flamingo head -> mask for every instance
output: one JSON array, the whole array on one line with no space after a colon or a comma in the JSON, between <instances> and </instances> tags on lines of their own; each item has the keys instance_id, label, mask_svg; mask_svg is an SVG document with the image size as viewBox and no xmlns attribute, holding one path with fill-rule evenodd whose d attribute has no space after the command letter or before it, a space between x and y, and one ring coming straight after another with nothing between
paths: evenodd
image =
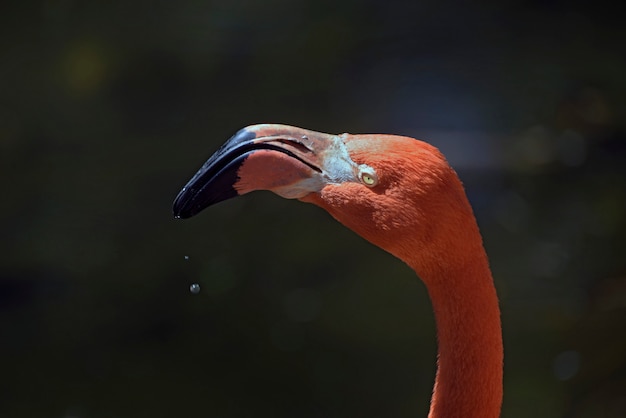
<instances>
[{"instance_id":1,"label":"flamingo head","mask_svg":"<svg viewBox=\"0 0 626 418\"><path fill-rule=\"evenodd\" d=\"M429 144L408 137L389 135L332 135L284 125L261 124L247 127L239 131L208 159L176 197L173 208L175 218L187 218L218 202L257 190L269 190L283 197L313 203L323 208L340 222L374 244L409 262L417 245L427 253L441 246L436 243L442 234L454 234L454 226L459 222L466 222L466 217L458 216L471 211L457 176L437 149Z\"/></svg>"}]
</instances>

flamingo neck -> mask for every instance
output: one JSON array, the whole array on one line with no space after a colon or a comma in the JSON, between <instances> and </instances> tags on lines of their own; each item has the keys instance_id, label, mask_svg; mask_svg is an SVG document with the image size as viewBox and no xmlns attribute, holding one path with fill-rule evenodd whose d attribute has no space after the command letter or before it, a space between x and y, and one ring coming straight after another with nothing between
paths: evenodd
<instances>
[{"instance_id":1,"label":"flamingo neck","mask_svg":"<svg viewBox=\"0 0 626 418\"><path fill-rule=\"evenodd\" d=\"M424 269L423 262L413 266L427 286L434 309L438 339L438 366L431 404L429 418L475 417L488 418L499 417L502 398L502 380L503 352L500 317L497 297L486 255L481 244L479 248L479 254L474 253L474 257L457 265L434 266Z\"/></svg>"},{"instance_id":2,"label":"flamingo neck","mask_svg":"<svg viewBox=\"0 0 626 418\"><path fill-rule=\"evenodd\" d=\"M417 183L431 185L429 200L418 194L405 197L403 210L396 209L393 214L409 215L399 220L389 219L387 207L373 205L382 227L377 227L373 216L363 216L360 205L355 205L352 209L344 203L352 200L333 188L321 195L312 194L302 200L318 204L343 224L374 244L386 250L411 266L427 287L434 309L438 338L438 367L429 418L495 418L499 416L503 393L502 386L503 352L500 316L497 297L482 240L475 218L462 186L452 169L448 168L428 183L428 173Z\"/></svg>"}]
</instances>

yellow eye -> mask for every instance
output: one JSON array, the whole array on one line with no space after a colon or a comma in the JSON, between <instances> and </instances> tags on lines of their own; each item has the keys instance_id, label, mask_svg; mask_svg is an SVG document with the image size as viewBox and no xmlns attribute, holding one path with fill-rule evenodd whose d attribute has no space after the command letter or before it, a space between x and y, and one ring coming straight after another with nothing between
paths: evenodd
<instances>
[{"instance_id":1,"label":"yellow eye","mask_svg":"<svg viewBox=\"0 0 626 418\"><path fill-rule=\"evenodd\" d=\"M367 174L363 174L362 178L363 182L369 185L373 185L375 182L374 178Z\"/></svg>"},{"instance_id":2,"label":"yellow eye","mask_svg":"<svg viewBox=\"0 0 626 418\"><path fill-rule=\"evenodd\" d=\"M368 186L372 187L377 185L378 181L378 179L374 171L370 167L366 167L366 168L361 170L359 174L360 180L367 186Z\"/></svg>"}]
</instances>

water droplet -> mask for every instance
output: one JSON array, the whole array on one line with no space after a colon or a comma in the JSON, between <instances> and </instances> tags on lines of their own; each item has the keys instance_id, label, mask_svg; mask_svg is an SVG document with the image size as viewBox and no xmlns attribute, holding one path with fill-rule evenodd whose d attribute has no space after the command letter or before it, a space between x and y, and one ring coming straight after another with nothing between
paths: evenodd
<instances>
[{"instance_id":1,"label":"water droplet","mask_svg":"<svg viewBox=\"0 0 626 418\"><path fill-rule=\"evenodd\" d=\"M198 294L199 293L201 289L200 290L200 285L196 283L190 285L190 292L194 294Z\"/></svg>"},{"instance_id":2,"label":"water droplet","mask_svg":"<svg viewBox=\"0 0 626 418\"><path fill-rule=\"evenodd\" d=\"M185 255L184 258L185 260L189 260L189 256Z\"/></svg>"}]
</instances>

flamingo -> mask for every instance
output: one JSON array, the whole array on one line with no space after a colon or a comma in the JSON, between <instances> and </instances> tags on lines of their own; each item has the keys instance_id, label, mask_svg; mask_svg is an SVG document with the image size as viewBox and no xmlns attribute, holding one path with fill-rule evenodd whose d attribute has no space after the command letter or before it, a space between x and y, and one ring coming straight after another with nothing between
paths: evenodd
<instances>
[{"instance_id":1,"label":"flamingo","mask_svg":"<svg viewBox=\"0 0 626 418\"><path fill-rule=\"evenodd\" d=\"M173 210L175 218L188 218L215 203L257 190L269 190L287 199L297 199L320 206L341 223L375 245L387 251L408 264L425 284L434 310L438 342L438 364L428 418L475 417L488 418L499 417L502 399L503 350L499 307L495 288L478 226L460 180L438 148L413 138L391 135L332 135L285 125L261 124L246 127L239 131L211 156L180 192L174 201Z\"/></svg>"}]
</instances>

